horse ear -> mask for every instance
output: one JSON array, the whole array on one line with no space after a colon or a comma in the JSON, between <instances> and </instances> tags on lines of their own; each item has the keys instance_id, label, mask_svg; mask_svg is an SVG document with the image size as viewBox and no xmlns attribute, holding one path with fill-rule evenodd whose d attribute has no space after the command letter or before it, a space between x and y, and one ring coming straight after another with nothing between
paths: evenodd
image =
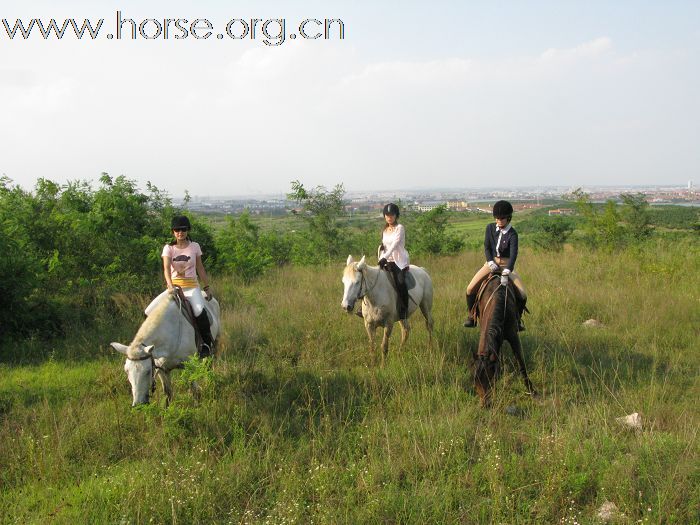
<instances>
[{"instance_id":1,"label":"horse ear","mask_svg":"<svg viewBox=\"0 0 700 525\"><path fill-rule=\"evenodd\" d=\"M113 342L109 344L111 347L120 353L127 355L128 348L127 346L117 342Z\"/></svg>"},{"instance_id":2,"label":"horse ear","mask_svg":"<svg viewBox=\"0 0 700 525\"><path fill-rule=\"evenodd\" d=\"M152 354L153 350L155 345L152 345L146 346L142 344L141 346L143 350L146 354Z\"/></svg>"},{"instance_id":3,"label":"horse ear","mask_svg":"<svg viewBox=\"0 0 700 525\"><path fill-rule=\"evenodd\" d=\"M352 256L353 255L349 255L346 262L346 265L349 265L353 263L354 261L354 260Z\"/></svg>"},{"instance_id":4,"label":"horse ear","mask_svg":"<svg viewBox=\"0 0 700 525\"><path fill-rule=\"evenodd\" d=\"M359 261L357 266L358 270L361 270L365 268L366 267L366 263L365 256L363 256L360 261Z\"/></svg>"}]
</instances>

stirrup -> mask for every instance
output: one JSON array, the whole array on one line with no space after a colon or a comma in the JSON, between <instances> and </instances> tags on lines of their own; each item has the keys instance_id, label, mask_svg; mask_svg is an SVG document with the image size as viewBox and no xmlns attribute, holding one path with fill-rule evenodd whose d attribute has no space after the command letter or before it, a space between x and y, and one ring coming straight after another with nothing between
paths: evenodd
<instances>
[{"instance_id":1,"label":"stirrup","mask_svg":"<svg viewBox=\"0 0 700 525\"><path fill-rule=\"evenodd\" d=\"M469 317L463 324L464 327L467 328L472 328L477 326L477 324L475 320L473 318Z\"/></svg>"},{"instance_id":2,"label":"stirrup","mask_svg":"<svg viewBox=\"0 0 700 525\"><path fill-rule=\"evenodd\" d=\"M199 350L199 356L201 359L212 356L212 350L210 345L206 343L202 343L202 344Z\"/></svg>"}]
</instances>

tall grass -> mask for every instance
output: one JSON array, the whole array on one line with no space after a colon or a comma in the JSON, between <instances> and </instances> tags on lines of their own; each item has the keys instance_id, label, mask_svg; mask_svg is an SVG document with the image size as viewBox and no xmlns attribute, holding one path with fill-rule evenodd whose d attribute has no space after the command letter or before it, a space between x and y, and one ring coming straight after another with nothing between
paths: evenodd
<instances>
[{"instance_id":1,"label":"tall grass","mask_svg":"<svg viewBox=\"0 0 700 525\"><path fill-rule=\"evenodd\" d=\"M148 408L132 409L121 356L107 348L111 339L126 342L138 327L140 306L135 303L127 321L109 324L90 334L78 330L68 339L51 344L26 340L4 350L0 388L0 522L11 523L593 523L597 507L609 500L618 505L621 523L690 523L700 521L698 418L698 274L686 271L687 260L661 248L615 254L566 251L553 257L524 251L517 266L529 289L531 311L522 337L531 378L542 395L540 402L527 398L506 347L504 372L490 410L479 410L470 375L471 354L477 343L478 331L462 329L465 285L482 261L480 252L416 261L427 268L435 281L435 344L429 349L423 320L414 316L409 343L400 350L398 333L393 337L386 367L378 368L369 352L361 320L340 310L342 264L313 268L283 268L250 285L220 278L214 286L222 305L224 330L213 370L197 370L208 378L197 397L179 380L174 404L165 410L160 396ZM629 431L614 421L616 417L638 411L643 416L643 431ZM581 326L590 317L605 323L600 330ZM505 408L518 407L520 416L509 416Z\"/></svg>"}]
</instances>

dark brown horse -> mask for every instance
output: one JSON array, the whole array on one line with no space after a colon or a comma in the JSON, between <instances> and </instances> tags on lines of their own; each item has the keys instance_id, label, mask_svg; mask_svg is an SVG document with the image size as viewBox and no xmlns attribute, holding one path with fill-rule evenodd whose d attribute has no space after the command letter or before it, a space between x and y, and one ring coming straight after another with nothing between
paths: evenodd
<instances>
[{"instance_id":1,"label":"dark brown horse","mask_svg":"<svg viewBox=\"0 0 700 525\"><path fill-rule=\"evenodd\" d=\"M501 368L501 360L500 351L504 340L508 341L517 361L528 395L537 395L528 376L522 353L522 348L518 332L518 308L516 295L517 291L512 283L508 282L507 286L501 284L500 275L491 275L478 300L479 313L480 335L478 350L474 355L475 363L475 386L482 408L490 405L491 390L500 374Z\"/></svg>"}]
</instances>

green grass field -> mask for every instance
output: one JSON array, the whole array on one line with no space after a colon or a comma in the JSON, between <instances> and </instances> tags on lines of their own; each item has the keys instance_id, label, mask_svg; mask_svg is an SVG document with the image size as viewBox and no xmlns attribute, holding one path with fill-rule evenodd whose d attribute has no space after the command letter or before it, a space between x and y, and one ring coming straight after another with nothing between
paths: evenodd
<instances>
[{"instance_id":1,"label":"green grass field","mask_svg":"<svg viewBox=\"0 0 700 525\"><path fill-rule=\"evenodd\" d=\"M222 305L224 329L213 371L194 370L204 377L201 396L195 400L179 371L174 404L164 410L161 393L150 406L133 410L122 357L108 347L110 341L129 342L141 320L142 296L124 306L125 318L57 341L21 340L3 348L0 389L0 523L597 523L596 510L609 500L621 511L613 523L700 523L699 374L700 278L696 270L697 246L686 258L661 248L612 254L567 251L553 257L524 250L517 266L529 290L531 311L522 340L531 377L543 398L534 401L526 396L506 344L505 367L491 410L480 409L472 387L470 366L479 331L463 329L464 288L483 257L478 249L452 257L415 259L432 274L435 286L435 345L429 349L423 320L413 316L411 339L400 351L398 332L394 334L386 367L380 369L370 356L361 320L340 310L342 264L312 268L283 268L248 286L221 277L212 285ZM643 430L632 432L614 420L634 411L643 415ZM581 325L587 318L599 319L605 326L595 330ZM520 408L521 416L507 415L505 408Z\"/></svg>"}]
</instances>

